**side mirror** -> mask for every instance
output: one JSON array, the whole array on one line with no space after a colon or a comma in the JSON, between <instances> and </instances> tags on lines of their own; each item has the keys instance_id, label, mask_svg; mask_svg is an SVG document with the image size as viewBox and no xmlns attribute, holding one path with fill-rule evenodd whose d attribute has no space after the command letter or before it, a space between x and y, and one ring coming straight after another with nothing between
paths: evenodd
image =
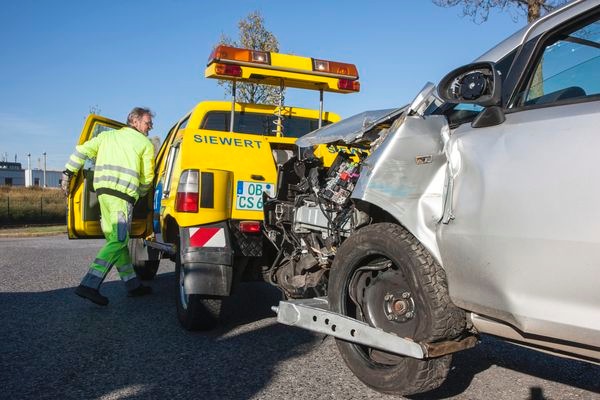
<instances>
[{"instance_id":1,"label":"side mirror","mask_svg":"<svg viewBox=\"0 0 600 400\"><path fill-rule=\"evenodd\" d=\"M495 67L495 64L491 62L480 62L470 64L456 69L446 75L440 82L438 86L438 94L441 99L448 103L454 104L459 103L471 103L486 107L499 105L501 100L501 78Z\"/></svg>"}]
</instances>

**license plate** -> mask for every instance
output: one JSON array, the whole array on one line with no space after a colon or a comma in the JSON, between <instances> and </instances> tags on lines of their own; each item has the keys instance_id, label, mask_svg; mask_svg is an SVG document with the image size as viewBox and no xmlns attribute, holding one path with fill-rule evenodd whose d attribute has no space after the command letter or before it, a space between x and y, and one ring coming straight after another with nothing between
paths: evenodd
<instances>
[{"instance_id":1,"label":"license plate","mask_svg":"<svg viewBox=\"0 0 600 400\"><path fill-rule=\"evenodd\" d=\"M254 182L244 181L238 181L237 183L236 209L241 210L254 210L261 211L263 206L263 193L267 193L271 197L275 197L275 185L271 183Z\"/></svg>"}]
</instances>

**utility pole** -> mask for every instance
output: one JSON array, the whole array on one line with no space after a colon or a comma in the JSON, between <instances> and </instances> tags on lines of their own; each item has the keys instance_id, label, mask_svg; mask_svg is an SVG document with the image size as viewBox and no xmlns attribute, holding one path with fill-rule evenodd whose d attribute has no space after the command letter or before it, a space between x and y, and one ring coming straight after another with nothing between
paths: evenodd
<instances>
[{"instance_id":1,"label":"utility pole","mask_svg":"<svg viewBox=\"0 0 600 400\"><path fill-rule=\"evenodd\" d=\"M27 166L26 181L26 185L33 186L33 180L31 166L31 155L29 152L27 155Z\"/></svg>"},{"instance_id":2,"label":"utility pole","mask_svg":"<svg viewBox=\"0 0 600 400\"><path fill-rule=\"evenodd\" d=\"M44 162L43 177L43 188L46 188L47 184L46 186L46 152L43 153L44 158Z\"/></svg>"}]
</instances>

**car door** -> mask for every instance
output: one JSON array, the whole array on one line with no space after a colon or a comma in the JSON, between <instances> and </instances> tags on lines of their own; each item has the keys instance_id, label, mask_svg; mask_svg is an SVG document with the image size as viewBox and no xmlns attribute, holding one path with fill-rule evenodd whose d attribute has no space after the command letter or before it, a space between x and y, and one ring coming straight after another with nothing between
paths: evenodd
<instances>
[{"instance_id":1,"label":"car door","mask_svg":"<svg viewBox=\"0 0 600 400\"><path fill-rule=\"evenodd\" d=\"M70 192L68 198L67 223L68 235L70 239L100 238L104 237L100 225L100 210L96 194L93 188L94 160L87 159L78 173L71 181ZM151 232L151 205L149 195L139 199L134 208L131 230L131 237L143 237ZM96 136L104 131L118 129L126 124L97 115L91 114L87 118L77 144L82 144Z\"/></svg>"},{"instance_id":2,"label":"car door","mask_svg":"<svg viewBox=\"0 0 600 400\"><path fill-rule=\"evenodd\" d=\"M475 128L466 123L454 131L449 143L451 161L459 170L453 181L452 210L454 219L439 226L440 250L448 275L452 299L459 305L485 315L509 321L522 332L600 346L600 206L600 169L597 162L600 145L600 25L597 11L593 19L562 27L541 37L523 74L503 123L491 127Z\"/></svg>"}]
</instances>

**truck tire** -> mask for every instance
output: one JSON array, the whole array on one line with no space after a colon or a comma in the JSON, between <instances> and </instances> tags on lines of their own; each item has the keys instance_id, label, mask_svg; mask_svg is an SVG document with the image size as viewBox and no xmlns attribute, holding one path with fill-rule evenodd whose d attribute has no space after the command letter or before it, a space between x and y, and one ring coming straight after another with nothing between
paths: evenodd
<instances>
[{"instance_id":1,"label":"truck tire","mask_svg":"<svg viewBox=\"0 0 600 400\"><path fill-rule=\"evenodd\" d=\"M331 310L368 323L372 326L418 341L432 342L456 337L465 329L465 313L456 307L449 298L445 272L413 235L400 226L392 223L377 223L361 229L349 237L339 249L332 265L328 298ZM406 395L428 391L440 386L445 379L450 367L451 355L425 360L395 355L338 339L337 346L346 364L359 379L372 388L383 393Z\"/></svg>"},{"instance_id":2,"label":"truck tire","mask_svg":"<svg viewBox=\"0 0 600 400\"><path fill-rule=\"evenodd\" d=\"M129 247L129 252L134 269L139 279L144 280L153 280L158 270L160 262L160 252L151 248L144 248L143 239L135 238L130 240ZM146 251L148 256L146 257ZM151 258L149 260L145 258Z\"/></svg>"},{"instance_id":3,"label":"truck tire","mask_svg":"<svg viewBox=\"0 0 600 400\"><path fill-rule=\"evenodd\" d=\"M178 319L180 323L185 329L190 331L207 330L213 329L217 324L220 317L223 301L223 297L217 296L208 296L196 294L187 294L183 285L184 279L184 274L183 267L180 256L177 254L175 271L176 279L176 302Z\"/></svg>"}]
</instances>

